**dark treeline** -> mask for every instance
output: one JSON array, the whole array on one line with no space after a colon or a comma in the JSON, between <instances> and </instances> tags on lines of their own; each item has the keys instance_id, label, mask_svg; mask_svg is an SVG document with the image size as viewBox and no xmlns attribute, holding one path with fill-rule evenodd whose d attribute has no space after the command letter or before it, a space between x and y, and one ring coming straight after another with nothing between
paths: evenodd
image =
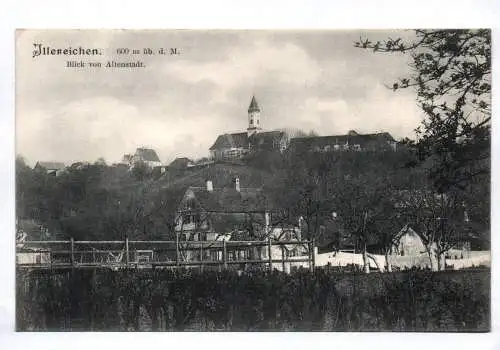
<instances>
[{"instance_id":1,"label":"dark treeline","mask_svg":"<svg viewBox=\"0 0 500 350\"><path fill-rule=\"evenodd\" d=\"M487 249L489 244L489 176L478 176L467 188L448 192L449 202L442 203L426 197L435 190L428 178L425 165L411 165L415 155L403 146L399 151L334 152L297 154L292 152L260 152L244 160L246 165L216 164L200 170L172 171L158 177L117 166L110 166L100 163L67 167L66 171L55 177L28 167L20 157L17 161L17 217L23 219L30 219L45 226L53 236L86 240L113 239L175 239L174 228L179 201L189 185L204 186L207 179L214 179L219 186L230 186L237 175L244 186L263 187L267 195L279 210L274 214L273 222L287 221L297 224L300 216L303 220L303 238L315 239L320 248L335 249L347 244L366 252L368 247L375 253L388 253L393 237L405 224L411 224L417 232L424 234L430 251L432 245L439 244L438 258L466 233L479 237L480 249ZM422 225L439 215L447 217L447 229ZM439 241L433 237L436 231L440 231ZM465 209L468 221L464 222Z\"/></svg>"},{"instance_id":2,"label":"dark treeline","mask_svg":"<svg viewBox=\"0 0 500 350\"><path fill-rule=\"evenodd\" d=\"M60 175L56 176L31 168L25 164L21 157L16 160L16 216L22 221L31 220L47 228L52 238L68 238L93 240L106 239L124 239L126 236L139 239L154 238L158 236L168 237L171 232L172 216L175 211L175 204L172 198L176 198L180 195L176 189L159 191L154 177L150 173L144 178L142 171L138 173L119 166L109 166L103 163L87 164L67 167Z\"/></svg>"}]
</instances>

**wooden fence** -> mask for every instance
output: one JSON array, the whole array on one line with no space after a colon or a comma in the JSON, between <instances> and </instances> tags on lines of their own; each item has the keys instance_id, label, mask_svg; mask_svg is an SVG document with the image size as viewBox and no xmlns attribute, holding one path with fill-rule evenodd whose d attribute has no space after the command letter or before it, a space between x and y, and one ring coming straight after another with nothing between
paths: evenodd
<instances>
[{"instance_id":1,"label":"wooden fence","mask_svg":"<svg viewBox=\"0 0 500 350\"><path fill-rule=\"evenodd\" d=\"M16 267L21 268L106 268L119 269L142 268L168 268L191 267L217 266L223 268L234 266L238 268L245 268L252 265L266 266L271 269L289 271L294 268L303 267L314 270L315 253L313 241L224 241L134 241L126 239L122 241L76 241L72 239L67 241L26 241L18 244L16 250Z\"/></svg>"}]
</instances>

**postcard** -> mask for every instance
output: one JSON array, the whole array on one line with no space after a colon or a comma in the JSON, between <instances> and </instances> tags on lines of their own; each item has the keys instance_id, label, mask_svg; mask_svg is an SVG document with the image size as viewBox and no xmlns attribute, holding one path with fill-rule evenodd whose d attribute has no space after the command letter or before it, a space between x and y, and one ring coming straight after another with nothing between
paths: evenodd
<instances>
[{"instance_id":1,"label":"postcard","mask_svg":"<svg viewBox=\"0 0 500 350\"><path fill-rule=\"evenodd\" d=\"M487 29L345 30L102 30L16 30L16 330L22 332L72 331L323 332L485 332L491 331L491 232L490 228L491 136L491 31Z\"/></svg>"}]
</instances>

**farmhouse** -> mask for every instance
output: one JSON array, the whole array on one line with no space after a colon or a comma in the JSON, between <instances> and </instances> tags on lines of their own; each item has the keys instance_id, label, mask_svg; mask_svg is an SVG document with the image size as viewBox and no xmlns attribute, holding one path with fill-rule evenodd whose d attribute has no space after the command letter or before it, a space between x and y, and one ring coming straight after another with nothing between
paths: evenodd
<instances>
[{"instance_id":1,"label":"farmhouse","mask_svg":"<svg viewBox=\"0 0 500 350\"><path fill-rule=\"evenodd\" d=\"M265 227L265 213L273 207L261 189L253 188L241 188L239 181L236 177L233 188L214 188L212 182L208 180L205 187L188 187L179 205L178 218L176 225L176 232L186 240L216 240L217 236L240 230L248 230L250 235L256 237L262 234Z\"/></svg>"},{"instance_id":2,"label":"farmhouse","mask_svg":"<svg viewBox=\"0 0 500 350\"><path fill-rule=\"evenodd\" d=\"M151 168L162 166L162 164L155 150L149 148L141 147L136 149L136 151L133 155L131 154L125 154L123 157L122 163L127 164L131 167L135 166L142 163L146 165Z\"/></svg>"},{"instance_id":3,"label":"farmhouse","mask_svg":"<svg viewBox=\"0 0 500 350\"><path fill-rule=\"evenodd\" d=\"M209 149L211 158L215 160L227 160L238 159L253 151L260 150L276 150L283 152L288 146L289 141L286 133L282 131L263 131L261 120L261 109L254 95L248 109L248 127L246 132L243 132L219 135L214 143Z\"/></svg>"},{"instance_id":4,"label":"farmhouse","mask_svg":"<svg viewBox=\"0 0 500 350\"><path fill-rule=\"evenodd\" d=\"M235 178L233 188L214 188L211 180L206 182L206 187L189 187L184 194L179 206L175 231L179 242L192 241L211 241L215 242L230 241L265 241L270 239L276 241L287 241L300 240L301 234L299 228L289 224L272 222L271 213L274 207L263 191L257 188L244 188L240 186L239 178ZM228 250L229 259L239 260L269 259L268 248L264 245L256 247L251 245ZM278 259L304 255L307 248L296 244L291 244L280 247L272 246L271 251L272 257ZM204 255L203 259L220 260L222 252L212 249L209 256ZM201 257L193 252L186 252L186 260L195 260Z\"/></svg>"}]
</instances>

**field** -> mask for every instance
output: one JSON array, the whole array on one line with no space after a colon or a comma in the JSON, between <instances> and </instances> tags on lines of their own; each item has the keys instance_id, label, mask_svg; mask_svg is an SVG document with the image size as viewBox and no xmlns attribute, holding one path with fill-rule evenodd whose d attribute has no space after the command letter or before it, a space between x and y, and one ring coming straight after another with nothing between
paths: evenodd
<instances>
[{"instance_id":1,"label":"field","mask_svg":"<svg viewBox=\"0 0 500 350\"><path fill-rule=\"evenodd\" d=\"M255 271L241 274L231 271L199 273L193 270L171 271L97 271L93 270L17 272L17 315L16 326L18 331L39 331L54 330L77 331L435 331L484 332L490 330L490 270L470 270L437 272L413 271L380 274L342 273L318 268L314 274L300 270L289 275L278 272Z\"/></svg>"}]
</instances>

